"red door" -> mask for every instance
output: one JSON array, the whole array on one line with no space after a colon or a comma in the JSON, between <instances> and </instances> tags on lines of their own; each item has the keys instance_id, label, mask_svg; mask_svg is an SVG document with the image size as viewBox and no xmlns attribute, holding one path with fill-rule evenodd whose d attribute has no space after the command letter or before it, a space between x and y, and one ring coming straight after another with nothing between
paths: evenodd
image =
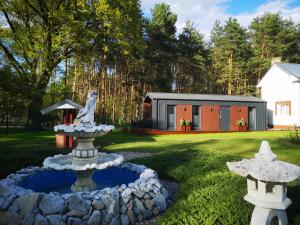
<instances>
[{"instance_id":1,"label":"red door","mask_svg":"<svg viewBox=\"0 0 300 225\"><path fill-rule=\"evenodd\" d=\"M205 131L219 131L220 113L220 106L218 105L204 105L202 106L201 107L201 118L202 130Z\"/></svg>"},{"instance_id":2,"label":"red door","mask_svg":"<svg viewBox=\"0 0 300 225\"><path fill-rule=\"evenodd\" d=\"M181 130L180 121L182 119L192 121L192 105L176 105L176 130L179 131Z\"/></svg>"},{"instance_id":3,"label":"red door","mask_svg":"<svg viewBox=\"0 0 300 225\"><path fill-rule=\"evenodd\" d=\"M230 109L230 118L231 122L230 123L230 127L232 131L239 131L239 127L240 126L236 125L237 120L239 120L244 119L248 124L248 106L231 106Z\"/></svg>"}]
</instances>

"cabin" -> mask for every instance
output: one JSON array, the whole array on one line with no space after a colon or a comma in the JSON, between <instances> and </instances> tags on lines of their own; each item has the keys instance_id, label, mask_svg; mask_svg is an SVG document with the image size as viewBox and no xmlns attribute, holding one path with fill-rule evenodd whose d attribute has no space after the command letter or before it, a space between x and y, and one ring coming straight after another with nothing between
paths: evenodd
<instances>
[{"instance_id":1,"label":"cabin","mask_svg":"<svg viewBox=\"0 0 300 225\"><path fill-rule=\"evenodd\" d=\"M237 131L241 128L237 124L237 120L245 120L247 125L246 130L266 130L267 126L266 109L266 103L264 100L251 96L240 96L218 95L192 94L162 93L156 92L148 92L144 98L143 107L143 120L150 122L153 129L178 131L182 130L180 119L188 120L192 122L191 129L197 131Z\"/></svg>"},{"instance_id":2,"label":"cabin","mask_svg":"<svg viewBox=\"0 0 300 225\"><path fill-rule=\"evenodd\" d=\"M260 90L261 94L261 98L267 102L267 120L268 126L277 129L287 129L291 128L295 126L300 127L300 64L286 63L282 63L280 60L278 61L273 60L272 64L270 68L263 77L260 81L257 86Z\"/></svg>"}]
</instances>

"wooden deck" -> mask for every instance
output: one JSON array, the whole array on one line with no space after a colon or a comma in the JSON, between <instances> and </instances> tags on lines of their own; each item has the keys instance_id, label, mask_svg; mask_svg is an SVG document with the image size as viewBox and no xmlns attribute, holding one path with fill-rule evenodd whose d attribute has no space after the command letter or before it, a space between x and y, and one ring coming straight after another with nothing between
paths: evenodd
<instances>
[{"instance_id":1,"label":"wooden deck","mask_svg":"<svg viewBox=\"0 0 300 225\"><path fill-rule=\"evenodd\" d=\"M199 134L204 133L202 134L209 133L218 133L235 132L249 132L248 130L246 131L230 131L232 130L226 131L201 131L197 130L185 131L167 130L148 129L146 129L134 128L136 129L132 129L131 132L136 134L143 135L166 135L183 134Z\"/></svg>"}]
</instances>

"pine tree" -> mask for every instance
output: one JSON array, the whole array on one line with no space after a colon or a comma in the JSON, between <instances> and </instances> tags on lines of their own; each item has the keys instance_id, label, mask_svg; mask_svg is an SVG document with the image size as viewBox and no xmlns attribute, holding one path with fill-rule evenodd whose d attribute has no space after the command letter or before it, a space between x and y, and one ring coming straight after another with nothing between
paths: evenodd
<instances>
[{"instance_id":1,"label":"pine tree","mask_svg":"<svg viewBox=\"0 0 300 225\"><path fill-rule=\"evenodd\" d=\"M245 29L241 27L238 23L236 19L229 18L225 23L225 24L222 28L217 22L213 31L213 36L211 45L212 59L212 66L214 70L218 72L216 80L217 85L220 87L221 92L225 93L229 95L236 94L247 94L247 77L245 73L247 60L250 56L250 44L248 40L248 35Z\"/></svg>"},{"instance_id":2,"label":"pine tree","mask_svg":"<svg viewBox=\"0 0 300 225\"><path fill-rule=\"evenodd\" d=\"M255 18L252 22L249 27L250 30L252 47L254 55L249 62L249 66L254 77L253 83L257 83L262 77L266 72L270 66L271 59L277 57L281 57L283 61L292 62L299 62L299 35L297 39L297 29L292 21L286 20L281 17L279 13L274 14L270 13L267 13L262 16Z\"/></svg>"},{"instance_id":3,"label":"pine tree","mask_svg":"<svg viewBox=\"0 0 300 225\"><path fill-rule=\"evenodd\" d=\"M159 91L171 91L173 87L174 73L174 68L176 57L176 29L175 24L177 20L177 16L171 12L169 5L164 3L160 4L156 4L152 11L152 16L151 20L147 23L145 40L147 46L145 56L147 62L147 66L148 78L150 83L154 90Z\"/></svg>"},{"instance_id":4,"label":"pine tree","mask_svg":"<svg viewBox=\"0 0 300 225\"><path fill-rule=\"evenodd\" d=\"M208 80L206 70L206 51L203 36L195 29L190 21L187 21L185 26L181 34L179 34L177 42L177 52L178 56L175 69L176 73L176 88L177 92L196 93L200 93L207 92Z\"/></svg>"}]
</instances>

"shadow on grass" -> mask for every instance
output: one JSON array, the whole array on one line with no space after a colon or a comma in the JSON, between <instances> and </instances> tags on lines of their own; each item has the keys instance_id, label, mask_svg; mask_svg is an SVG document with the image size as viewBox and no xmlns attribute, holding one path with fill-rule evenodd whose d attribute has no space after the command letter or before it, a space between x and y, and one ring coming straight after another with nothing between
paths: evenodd
<instances>
[{"instance_id":1,"label":"shadow on grass","mask_svg":"<svg viewBox=\"0 0 300 225\"><path fill-rule=\"evenodd\" d=\"M226 161L233 161L241 159L234 155L211 152L203 149L199 150L192 149L194 144L190 144L190 148L179 151L172 151L161 153L152 157L133 160L136 163L145 165L157 171L160 177L165 179L174 180L180 183L180 189L176 196L176 201L172 206L162 217L156 224L241 224L249 224L252 207L243 200L246 190L246 180L239 177L229 172L226 165Z\"/></svg>"},{"instance_id":2,"label":"shadow on grass","mask_svg":"<svg viewBox=\"0 0 300 225\"><path fill-rule=\"evenodd\" d=\"M229 172L225 162L241 160L241 157L236 155L209 151L205 149L193 149L199 142L186 144L176 145L176 149L183 147L186 149L165 151L151 157L132 160L132 162L145 165L157 171L160 177L162 178L180 182L180 190L177 194L175 203L162 217L156 224L231 224L248 225L251 217L254 206L246 202L243 198L247 191L246 186L246 179ZM300 182L295 182L289 188L288 194L293 202L288 211L289 221L291 225L299 225L300 219L299 209L300 205ZM200 143L209 144L210 140L200 142ZM217 139L212 142L218 143Z\"/></svg>"},{"instance_id":3,"label":"shadow on grass","mask_svg":"<svg viewBox=\"0 0 300 225\"><path fill-rule=\"evenodd\" d=\"M288 209L287 208L288 219L291 224L292 225L299 225L300 223L300 215L299 211L300 205L300 181L293 181L288 187L288 196L292 201L292 203Z\"/></svg>"}]
</instances>

